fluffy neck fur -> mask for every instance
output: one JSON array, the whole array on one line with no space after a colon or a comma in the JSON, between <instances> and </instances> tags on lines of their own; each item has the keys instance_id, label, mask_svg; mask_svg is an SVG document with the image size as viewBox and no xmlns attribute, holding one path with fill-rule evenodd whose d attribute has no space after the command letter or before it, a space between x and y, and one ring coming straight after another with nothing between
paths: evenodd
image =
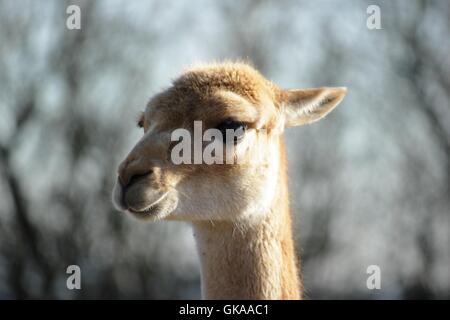
<instances>
[{"instance_id":1,"label":"fluffy neck fur","mask_svg":"<svg viewBox=\"0 0 450 320\"><path fill-rule=\"evenodd\" d=\"M291 218L289 211L284 143L281 143L280 158L280 169L277 188L277 193L270 209L265 214L263 219L257 223L250 225L237 224L230 221L200 222L194 222L194 232L200 257L202 284L202 294L205 299L297 299L301 298L301 291L296 258L292 236Z\"/></svg>"}]
</instances>

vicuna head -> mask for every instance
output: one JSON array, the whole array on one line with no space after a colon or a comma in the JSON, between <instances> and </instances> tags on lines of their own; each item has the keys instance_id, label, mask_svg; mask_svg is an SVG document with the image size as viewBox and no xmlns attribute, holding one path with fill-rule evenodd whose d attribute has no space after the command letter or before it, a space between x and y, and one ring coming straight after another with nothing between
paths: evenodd
<instances>
[{"instance_id":1,"label":"vicuna head","mask_svg":"<svg viewBox=\"0 0 450 320\"><path fill-rule=\"evenodd\" d=\"M189 70L172 83L171 87L153 97L147 105L139 120L139 125L143 130L143 135L120 165L113 197L116 206L141 218L186 220L190 221L209 220L242 221L259 219L271 204L277 187L277 180L284 152L281 138L285 128L314 122L324 117L342 100L346 92L345 88L321 88L284 90L267 80L249 65L241 63L225 63L200 66ZM174 164L173 155L177 142L171 139L173 131L181 128L191 133L194 141L194 121L201 121L203 131L214 128L224 133L227 129L237 130L233 142L233 164L190 163ZM215 136L202 142L201 149L224 143L224 138ZM259 154L256 162L254 154Z\"/></svg>"}]
</instances>

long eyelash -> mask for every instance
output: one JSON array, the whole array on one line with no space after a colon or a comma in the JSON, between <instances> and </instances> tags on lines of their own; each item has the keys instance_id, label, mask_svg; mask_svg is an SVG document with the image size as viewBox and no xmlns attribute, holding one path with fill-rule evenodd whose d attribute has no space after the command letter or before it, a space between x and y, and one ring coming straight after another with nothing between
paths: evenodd
<instances>
[{"instance_id":1,"label":"long eyelash","mask_svg":"<svg viewBox=\"0 0 450 320\"><path fill-rule=\"evenodd\" d=\"M143 128L144 124L144 112L140 112L137 119L137 125L139 128Z\"/></svg>"}]
</instances>

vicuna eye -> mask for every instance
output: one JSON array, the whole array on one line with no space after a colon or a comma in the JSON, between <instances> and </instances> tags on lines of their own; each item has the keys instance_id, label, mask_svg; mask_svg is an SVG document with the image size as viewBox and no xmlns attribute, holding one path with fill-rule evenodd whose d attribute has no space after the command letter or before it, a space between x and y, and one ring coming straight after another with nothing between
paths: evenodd
<instances>
[{"instance_id":1,"label":"vicuna eye","mask_svg":"<svg viewBox=\"0 0 450 320\"><path fill-rule=\"evenodd\" d=\"M245 132L247 129L247 124L242 122L229 119L227 119L218 125L216 128L217 129L221 131L223 139L223 142L226 142L227 136L227 130L229 130L229 138L234 137L234 143L238 143L239 142L244 138Z\"/></svg>"}]
</instances>

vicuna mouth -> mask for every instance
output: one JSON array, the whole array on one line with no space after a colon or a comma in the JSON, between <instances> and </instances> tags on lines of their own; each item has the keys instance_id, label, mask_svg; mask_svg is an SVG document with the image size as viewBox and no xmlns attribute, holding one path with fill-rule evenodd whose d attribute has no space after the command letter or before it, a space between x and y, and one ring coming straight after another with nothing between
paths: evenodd
<instances>
[{"instance_id":1,"label":"vicuna mouth","mask_svg":"<svg viewBox=\"0 0 450 320\"><path fill-rule=\"evenodd\" d=\"M130 206L128 206L127 211L139 217L147 217L152 216L158 214L161 210L162 208L161 203L166 197L168 193L164 193L158 200L154 202L150 205L141 210L137 210L133 208Z\"/></svg>"},{"instance_id":2,"label":"vicuna mouth","mask_svg":"<svg viewBox=\"0 0 450 320\"><path fill-rule=\"evenodd\" d=\"M136 215L145 216L150 216L156 214L159 210L159 206L158 204L154 204L149 207L145 209L140 211L132 209L133 208L127 208L129 209L127 210Z\"/></svg>"}]
</instances>

